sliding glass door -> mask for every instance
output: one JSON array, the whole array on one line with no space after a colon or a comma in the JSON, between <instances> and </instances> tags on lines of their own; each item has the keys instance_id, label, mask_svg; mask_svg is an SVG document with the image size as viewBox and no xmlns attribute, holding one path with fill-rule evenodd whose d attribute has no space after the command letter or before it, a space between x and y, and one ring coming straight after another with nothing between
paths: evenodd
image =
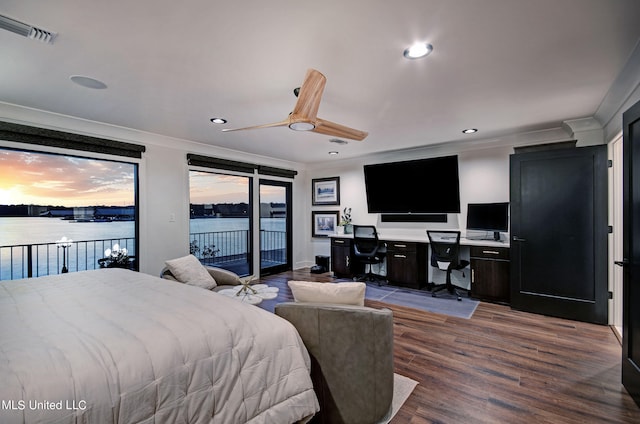
<instances>
[{"instance_id":1,"label":"sliding glass door","mask_svg":"<svg viewBox=\"0 0 640 424\"><path fill-rule=\"evenodd\" d=\"M259 184L260 214L260 275L266 275L292 269L291 240L291 198L292 182L286 182L261 179Z\"/></svg>"}]
</instances>

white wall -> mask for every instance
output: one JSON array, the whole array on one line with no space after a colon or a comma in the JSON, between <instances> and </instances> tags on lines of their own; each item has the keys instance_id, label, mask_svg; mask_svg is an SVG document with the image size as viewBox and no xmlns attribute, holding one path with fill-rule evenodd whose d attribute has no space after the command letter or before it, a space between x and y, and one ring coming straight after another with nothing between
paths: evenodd
<instances>
[{"instance_id":1,"label":"white wall","mask_svg":"<svg viewBox=\"0 0 640 424\"><path fill-rule=\"evenodd\" d=\"M340 176L340 188L341 206L308 207L310 217L312 210L333 210L351 207L354 224L375 225L383 236L385 231L397 234L423 232L428 228L447 228L464 230L466 225L466 207L468 203L495 202L509 202L509 155L513 153L513 147L507 147L491 147L458 152L453 149L444 149L440 147L412 150L410 154L402 152L368 157L364 159L339 162L309 171L309 179ZM432 223L389 223L380 221L380 214L368 214L367 207L363 168L365 164L407 160L448 155L458 153L461 206L461 214L448 214L448 222L440 224ZM330 255L330 241L322 238L312 238L312 255ZM416 195L429 196L429 184L438 184L434 180L415 187Z\"/></svg>"},{"instance_id":2,"label":"white wall","mask_svg":"<svg viewBox=\"0 0 640 424\"><path fill-rule=\"evenodd\" d=\"M182 256L189 253L188 249L189 241L189 214L188 169L184 152L178 152L174 149L150 145L144 155L144 166L141 166L139 178L141 183L140 188L140 270L158 276L165 260Z\"/></svg>"}]
</instances>

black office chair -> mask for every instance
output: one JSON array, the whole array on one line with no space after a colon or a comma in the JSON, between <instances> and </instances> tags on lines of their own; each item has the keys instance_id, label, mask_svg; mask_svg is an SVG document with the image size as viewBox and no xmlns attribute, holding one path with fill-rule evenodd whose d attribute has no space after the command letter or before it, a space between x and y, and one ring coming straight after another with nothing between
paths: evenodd
<instances>
[{"instance_id":1,"label":"black office chair","mask_svg":"<svg viewBox=\"0 0 640 424\"><path fill-rule=\"evenodd\" d=\"M357 279L360 281L377 281L380 285L381 276L372 273L372 264L379 264L383 261L386 254L386 246L379 241L375 225L371 226L353 225L353 231L354 237L353 241L354 255L356 260L365 265L365 275ZM366 271L367 264L370 270Z\"/></svg>"},{"instance_id":2,"label":"black office chair","mask_svg":"<svg viewBox=\"0 0 640 424\"><path fill-rule=\"evenodd\" d=\"M436 298L436 293L444 289L457 296L457 300L461 302L461 296L460 292L462 288L455 286L451 283L451 274L453 270L462 270L468 266L471 262L459 259L460 241L460 231L433 231L427 230L431 251L431 266L446 271L446 280L444 284L432 285L431 288L432 296Z\"/></svg>"}]
</instances>

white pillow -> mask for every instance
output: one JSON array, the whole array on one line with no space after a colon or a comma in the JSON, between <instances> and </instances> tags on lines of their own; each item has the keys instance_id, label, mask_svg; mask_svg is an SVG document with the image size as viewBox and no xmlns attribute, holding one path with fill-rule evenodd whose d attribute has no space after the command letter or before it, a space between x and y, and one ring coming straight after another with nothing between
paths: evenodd
<instances>
[{"instance_id":1,"label":"white pillow","mask_svg":"<svg viewBox=\"0 0 640 424\"><path fill-rule=\"evenodd\" d=\"M302 281L295 281L291 280L288 283L296 302L319 303L345 304L349 305L364 306L364 301L366 288L366 284L361 282L326 283Z\"/></svg>"},{"instance_id":2,"label":"white pillow","mask_svg":"<svg viewBox=\"0 0 640 424\"><path fill-rule=\"evenodd\" d=\"M178 281L183 283L200 287L207 289L211 289L217 286L215 279L211 275L195 256L191 255L166 261L165 263L171 272Z\"/></svg>"}]
</instances>

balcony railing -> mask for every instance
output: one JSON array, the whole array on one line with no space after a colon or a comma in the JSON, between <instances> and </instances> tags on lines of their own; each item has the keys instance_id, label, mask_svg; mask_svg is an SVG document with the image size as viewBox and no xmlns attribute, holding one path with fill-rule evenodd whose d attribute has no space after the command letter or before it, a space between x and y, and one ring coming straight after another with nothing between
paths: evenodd
<instances>
[{"instance_id":1,"label":"balcony railing","mask_svg":"<svg viewBox=\"0 0 640 424\"><path fill-rule=\"evenodd\" d=\"M223 266L248 261L249 256L250 236L249 230L235 230L231 231L190 233L190 251L204 263ZM261 262L286 263L286 231L260 230L261 256Z\"/></svg>"},{"instance_id":2,"label":"balcony railing","mask_svg":"<svg viewBox=\"0 0 640 424\"><path fill-rule=\"evenodd\" d=\"M286 232L282 231L261 230L260 234L261 240L261 259L263 266L267 264L283 264L287 262L286 253L286 248L287 244L286 239Z\"/></svg>"},{"instance_id":3,"label":"balcony railing","mask_svg":"<svg viewBox=\"0 0 640 424\"><path fill-rule=\"evenodd\" d=\"M0 280L10 280L56 274L60 274L64 266L70 272L101 268L98 260L104 258L104 250L112 248L115 243L127 249L129 257L136 257L135 238L115 238L96 240L74 241L66 248L58 247L57 243L0 246ZM204 263L233 269L239 263L249 264L249 230L235 230L230 231L195 233L190 234L191 245L190 251ZM286 264L286 232L280 231L260 231L261 259L263 265Z\"/></svg>"},{"instance_id":4,"label":"balcony railing","mask_svg":"<svg viewBox=\"0 0 640 424\"><path fill-rule=\"evenodd\" d=\"M20 245L0 246L0 280L9 280L42 276L47 275L60 274L64 266L70 272L101 268L97 260L104 258L104 250L112 248L114 244L118 244L122 248L126 248L129 257L135 257L135 238L115 238L109 239L78 241L71 242L69 246L64 248L58 246L57 242L51 243Z\"/></svg>"}]
</instances>

